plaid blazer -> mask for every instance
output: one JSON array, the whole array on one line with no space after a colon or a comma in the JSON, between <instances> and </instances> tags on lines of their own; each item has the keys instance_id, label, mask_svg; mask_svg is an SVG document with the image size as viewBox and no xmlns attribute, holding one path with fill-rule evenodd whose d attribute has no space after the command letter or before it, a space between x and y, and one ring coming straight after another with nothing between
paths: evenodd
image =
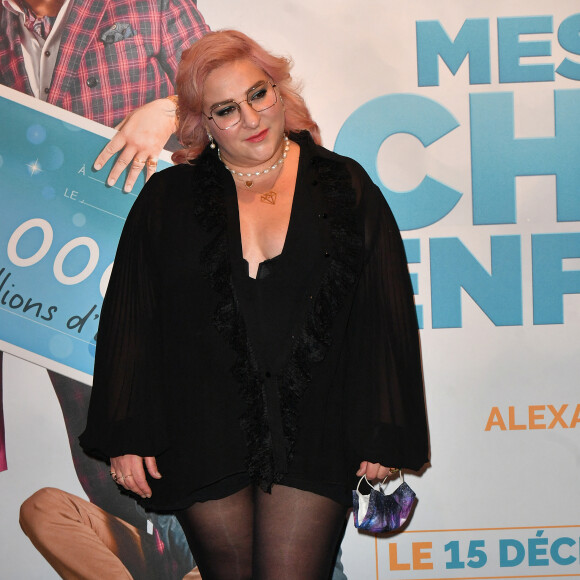
<instances>
[{"instance_id":1,"label":"plaid blazer","mask_svg":"<svg viewBox=\"0 0 580 580\"><path fill-rule=\"evenodd\" d=\"M194 0L71 0L73 5L64 29L51 84L47 94L47 102L109 126L115 126L132 110L148 102L174 93L175 74L182 51L204 35L209 30ZM32 94L24 64L18 17L0 6L0 83L25 93Z\"/></svg>"}]
</instances>

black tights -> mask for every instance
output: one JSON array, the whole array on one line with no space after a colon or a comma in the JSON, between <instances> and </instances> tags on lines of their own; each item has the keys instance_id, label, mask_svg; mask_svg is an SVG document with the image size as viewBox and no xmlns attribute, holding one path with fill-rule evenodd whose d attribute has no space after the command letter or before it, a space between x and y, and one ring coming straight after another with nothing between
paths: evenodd
<instances>
[{"instance_id":1,"label":"black tights","mask_svg":"<svg viewBox=\"0 0 580 580\"><path fill-rule=\"evenodd\" d=\"M330 499L313 493L275 484L270 494L251 486L223 499L195 503L188 508L176 513L184 531L203 580L326 580L330 578L345 518L347 508Z\"/></svg>"}]
</instances>

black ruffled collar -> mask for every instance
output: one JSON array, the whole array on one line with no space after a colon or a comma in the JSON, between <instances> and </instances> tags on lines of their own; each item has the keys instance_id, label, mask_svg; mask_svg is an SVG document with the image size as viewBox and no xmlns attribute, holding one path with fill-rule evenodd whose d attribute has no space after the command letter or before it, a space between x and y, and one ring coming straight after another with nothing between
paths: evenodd
<instances>
[{"instance_id":1,"label":"black ruffled collar","mask_svg":"<svg viewBox=\"0 0 580 580\"><path fill-rule=\"evenodd\" d=\"M236 362L232 370L247 408L240 420L248 445L247 467L251 479L267 490L285 474L285 465L292 460L299 420L298 415L301 400L311 381L313 366L323 360L330 345L333 322L358 277L363 246L362 234L358 232L354 209L356 197L347 168L339 158L314 144L308 132L290 135L301 147L301 164L310 158L317 175L317 183L330 217L330 230L333 249L330 256L330 262L301 330L294 341L287 364L279 381L281 414L287 457L282 464L275 462L263 395L263 387L255 354L249 341L233 283L227 236L227 219L225 196L234 187L231 176L218 159L216 152L208 147L193 163L196 168L194 191L196 219L205 230L214 234L201 253L202 269L220 299L213 318L215 327L236 353Z\"/></svg>"}]
</instances>

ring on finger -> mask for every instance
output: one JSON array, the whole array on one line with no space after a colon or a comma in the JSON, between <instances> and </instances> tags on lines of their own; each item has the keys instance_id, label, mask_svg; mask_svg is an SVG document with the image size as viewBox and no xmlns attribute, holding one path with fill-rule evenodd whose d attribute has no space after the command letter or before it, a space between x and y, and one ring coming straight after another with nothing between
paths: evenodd
<instances>
[{"instance_id":1,"label":"ring on finger","mask_svg":"<svg viewBox=\"0 0 580 580\"><path fill-rule=\"evenodd\" d=\"M137 163L143 165L146 163L146 160L138 159L139 158L134 158L134 163Z\"/></svg>"},{"instance_id":2,"label":"ring on finger","mask_svg":"<svg viewBox=\"0 0 580 580\"><path fill-rule=\"evenodd\" d=\"M147 160L147 166L150 167L156 167L158 163L158 160L153 158L151 158Z\"/></svg>"}]
</instances>

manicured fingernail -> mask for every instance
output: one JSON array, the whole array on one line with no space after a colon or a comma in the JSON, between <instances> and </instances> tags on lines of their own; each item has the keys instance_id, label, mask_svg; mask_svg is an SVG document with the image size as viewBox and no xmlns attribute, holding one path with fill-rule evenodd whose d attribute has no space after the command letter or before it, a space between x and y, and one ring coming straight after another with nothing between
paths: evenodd
<instances>
[{"instance_id":1,"label":"manicured fingernail","mask_svg":"<svg viewBox=\"0 0 580 580\"><path fill-rule=\"evenodd\" d=\"M100 163L95 163L94 165L94 169L98 171L99 170L103 167L102 166Z\"/></svg>"},{"instance_id":2,"label":"manicured fingernail","mask_svg":"<svg viewBox=\"0 0 580 580\"><path fill-rule=\"evenodd\" d=\"M109 186L113 186L115 184L115 180L113 178L109 178L107 182L107 183Z\"/></svg>"}]
</instances>

